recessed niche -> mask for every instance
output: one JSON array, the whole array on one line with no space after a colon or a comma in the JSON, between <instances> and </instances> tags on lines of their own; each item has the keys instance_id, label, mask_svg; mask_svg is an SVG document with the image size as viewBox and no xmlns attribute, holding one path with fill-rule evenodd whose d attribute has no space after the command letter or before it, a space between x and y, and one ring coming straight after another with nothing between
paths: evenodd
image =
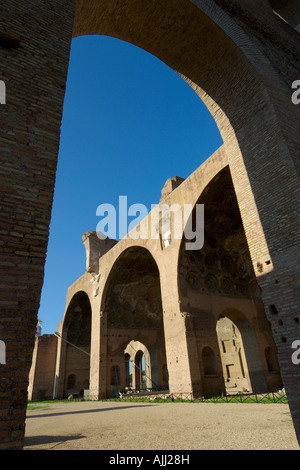
<instances>
[{"instance_id":1,"label":"recessed niche","mask_svg":"<svg viewBox=\"0 0 300 470\"><path fill-rule=\"evenodd\" d=\"M20 42L19 40L8 35L0 33L0 48L10 51L14 49L18 49Z\"/></svg>"},{"instance_id":2,"label":"recessed niche","mask_svg":"<svg viewBox=\"0 0 300 470\"><path fill-rule=\"evenodd\" d=\"M270 304L269 306L269 310L270 314L274 315L278 314L278 311L275 305L276 304Z\"/></svg>"}]
</instances>

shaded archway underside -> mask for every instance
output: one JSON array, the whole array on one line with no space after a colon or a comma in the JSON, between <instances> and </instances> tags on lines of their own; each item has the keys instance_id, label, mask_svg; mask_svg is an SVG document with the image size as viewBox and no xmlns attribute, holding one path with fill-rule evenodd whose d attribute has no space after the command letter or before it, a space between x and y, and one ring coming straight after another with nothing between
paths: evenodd
<instances>
[{"instance_id":1,"label":"shaded archway underside","mask_svg":"<svg viewBox=\"0 0 300 470\"><path fill-rule=\"evenodd\" d=\"M128 385L128 353L135 360L138 352L135 348L140 342L144 344L147 350L147 387L156 388L167 385L164 379L164 367L166 367L166 360L160 280L158 268L155 261L149 251L142 247L135 246L125 249L117 259L112 267L103 291L102 309L104 312L105 330L102 330L102 342L106 344L106 389L103 393L107 396L115 396L118 390L124 390ZM109 381L109 375L116 366L120 371L120 380L118 384L114 381ZM140 373L140 364L133 363L133 374ZM133 387L141 388L141 381L133 379Z\"/></svg>"},{"instance_id":2,"label":"shaded archway underside","mask_svg":"<svg viewBox=\"0 0 300 470\"><path fill-rule=\"evenodd\" d=\"M65 397L70 394L75 397L84 395L84 390L89 388L90 364L91 342L92 316L92 311L90 301L88 295L83 291L78 291L72 298L67 308L63 324L62 336L63 340L60 344L61 349L60 353L64 357L62 369L59 372L59 387L63 397Z\"/></svg>"},{"instance_id":3,"label":"shaded archway underside","mask_svg":"<svg viewBox=\"0 0 300 470\"><path fill-rule=\"evenodd\" d=\"M81 346L90 347L91 335L91 307L90 302L88 296L85 292L80 291L73 296L67 309L64 321L63 328L64 335L67 336L69 342L74 344L77 346Z\"/></svg>"},{"instance_id":4,"label":"shaded archway underside","mask_svg":"<svg viewBox=\"0 0 300 470\"><path fill-rule=\"evenodd\" d=\"M264 392L277 390L283 387L279 369L274 373L268 369L264 350L269 348L272 354L277 355L276 348L263 306L260 289L254 272L232 181L228 165L211 180L202 192L197 202L204 205L204 246L198 250L186 250L186 238L182 239L178 260L178 288L180 307L186 318L186 326L189 339L188 346L191 368L194 372L192 379L194 390L208 396L215 394L245 392ZM229 328L224 338L216 335L216 328L228 307L234 322L243 326L244 346L239 341L233 328ZM206 348L209 348L211 356L216 363L214 375L205 373ZM226 352L222 341L228 341L228 347ZM195 208L192 215L195 223ZM237 314L231 310L235 306Z\"/></svg>"},{"instance_id":5,"label":"shaded archway underside","mask_svg":"<svg viewBox=\"0 0 300 470\"><path fill-rule=\"evenodd\" d=\"M190 294L212 294L236 298L261 298L261 290L257 282L253 267L238 205L228 165L214 177L204 190L196 204L204 204L204 246L199 250L185 250L187 238L183 238L179 255L178 274L178 280L179 294L183 309L187 308L185 298L189 298L188 302L191 303ZM193 223L195 223L195 208L193 214Z\"/></svg>"},{"instance_id":6,"label":"shaded archway underside","mask_svg":"<svg viewBox=\"0 0 300 470\"><path fill-rule=\"evenodd\" d=\"M154 260L148 251L139 247L132 247L125 250L116 262L111 271L106 289L105 310L107 314L107 326L116 328L120 327L131 328L147 328L162 329L162 311L159 274L157 266Z\"/></svg>"}]
</instances>

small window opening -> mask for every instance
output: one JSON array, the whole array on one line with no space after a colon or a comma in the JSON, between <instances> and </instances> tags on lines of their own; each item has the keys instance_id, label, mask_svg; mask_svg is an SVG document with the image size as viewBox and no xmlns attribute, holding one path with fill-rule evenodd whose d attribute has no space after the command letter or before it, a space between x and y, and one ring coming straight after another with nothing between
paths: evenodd
<instances>
[{"instance_id":1,"label":"small window opening","mask_svg":"<svg viewBox=\"0 0 300 470\"><path fill-rule=\"evenodd\" d=\"M263 267L262 263L258 262L257 265L257 271L261 273L263 272Z\"/></svg>"},{"instance_id":2,"label":"small window opening","mask_svg":"<svg viewBox=\"0 0 300 470\"><path fill-rule=\"evenodd\" d=\"M278 311L275 305L274 304L270 304L272 305L269 305L269 310L270 314L274 315L278 314Z\"/></svg>"}]
</instances>

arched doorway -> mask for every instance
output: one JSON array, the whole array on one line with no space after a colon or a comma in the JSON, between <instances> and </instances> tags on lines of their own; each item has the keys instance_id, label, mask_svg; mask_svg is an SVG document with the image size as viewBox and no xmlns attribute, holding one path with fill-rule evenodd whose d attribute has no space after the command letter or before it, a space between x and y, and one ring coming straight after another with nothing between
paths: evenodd
<instances>
[{"instance_id":1,"label":"arched doorway","mask_svg":"<svg viewBox=\"0 0 300 470\"><path fill-rule=\"evenodd\" d=\"M152 389L167 388L168 380L164 370L158 375L158 369L156 348L152 346L148 349L145 345L138 341L131 340L127 346L125 352L125 357L126 367L130 376L128 390L139 390ZM161 357L160 363L164 360ZM160 386L157 384L160 383Z\"/></svg>"},{"instance_id":2,"label":"arched doorway","mask_svg":"<svg viewBox=\"0 0 300 470\"><path fill-rule=\"evenodd\" d=\"M102 329L101 338L102 344L106 344L106 355L107 373L111 373L112 368L117 364L120 370L119 392L129 388L137 389L167 387L162 365L166 363L166 358L159 273L155 260L147 249L140 247L129 247L117 259L112 268L104 289L102 311L103 309L103 321L107 326ZM111 381L106 377L107 388L102 393L108 396L116 395L116 391L111 387Z\"/></svg>"}]
</instances>

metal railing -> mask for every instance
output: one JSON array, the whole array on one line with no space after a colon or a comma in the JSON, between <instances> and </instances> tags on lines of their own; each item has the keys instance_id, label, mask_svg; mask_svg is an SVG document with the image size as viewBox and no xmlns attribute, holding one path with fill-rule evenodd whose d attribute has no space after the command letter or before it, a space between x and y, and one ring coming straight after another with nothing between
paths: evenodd
<instances>
[{"instance_id":1,"label":"metal railing","mask_svg":"<svg viewBox=\"0 0 300 470\"><path fill-rule=\"evenodd\" d=\"M287 404L288 402L287 397L284 391L271 392L267 393L248 393L222 394L208 398L201 396L198 397L191 393L170 393L166 390L152 389L145 390L135 390L129 391L120 394L120 398L131 401L139 400L173 402L195 402L218 403L278 403Z\"/></svg>"}]
</instances>

